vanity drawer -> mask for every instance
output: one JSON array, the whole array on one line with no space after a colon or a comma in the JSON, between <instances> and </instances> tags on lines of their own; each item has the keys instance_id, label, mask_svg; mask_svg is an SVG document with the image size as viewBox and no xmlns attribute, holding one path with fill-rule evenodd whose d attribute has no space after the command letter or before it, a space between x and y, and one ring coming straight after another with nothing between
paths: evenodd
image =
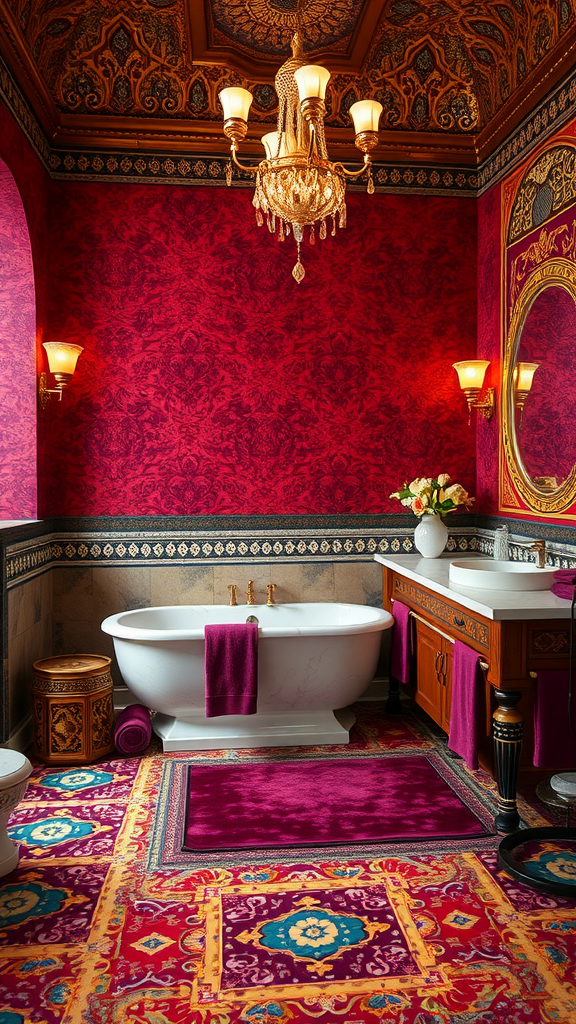
<instances>
[{"instance_id":1,"label":"vanity drawer","mask_svg":"<svg viewBox=\"0 0 576 1024\"><path fill-rule=\"evenodd\" d=\"M450 634L463 640L471 640L485 649L489 649L489 624L484 620L470 613L461 607L452 606L449 602L422 588L408 579L394 574L391 596L415 609L420 609L449 628Z\"/></svg>"}]
</instances>

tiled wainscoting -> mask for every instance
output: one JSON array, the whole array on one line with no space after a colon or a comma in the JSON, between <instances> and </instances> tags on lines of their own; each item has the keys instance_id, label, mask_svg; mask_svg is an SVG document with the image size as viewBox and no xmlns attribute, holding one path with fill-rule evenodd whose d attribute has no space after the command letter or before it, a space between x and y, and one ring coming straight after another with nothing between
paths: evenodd
<instances>
[{"instance_id":1,"label":"tiled wainscoting","mask_svg":"<svg viewBox=\"0 0 576 1024\"><path fill-rule=\"evenodd\" d=\"M30 524L2 531L3 593L3 640L2 741L21 746L21 734L30 718L31 670L34 660L54 654L88 653L113 655L112 640L99 627L105 616L130 608L177 604L227 604L229 583L238 585L238 603L244 603L248 579L253 580L257 603L266 601L266 583L276 583L276 602L340 601L382 606L382 567L372 559L376 552L413 552L414 519L403 516L314 517L238 517L53 521ZM549 560L558 566L576 565L576 532L511 522L511 557L532 557L513 542L545 533ZM447 550L492 552L496 520L477 523L473 516L453 517ZM122 682L114 665L113 674L116 684Z\"/></svg>"}]
</instances>

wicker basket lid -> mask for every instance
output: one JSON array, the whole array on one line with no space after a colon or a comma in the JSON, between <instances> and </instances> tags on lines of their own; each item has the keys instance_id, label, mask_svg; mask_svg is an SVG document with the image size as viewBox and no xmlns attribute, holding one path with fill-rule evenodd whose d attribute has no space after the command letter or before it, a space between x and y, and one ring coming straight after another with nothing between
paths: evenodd
<instances>
[{"instance_id":1,"label":"wicker basket lid","mask_svg":"<svg viewBox=\"0 0 576 1024\"><path fill-rule=\"evenodd\" d=\"M104 672L109 668L111 661L110 657L88 654L54 656L36 661L33 665L34 672L40 676L49 677L57 676L62 677L74 677Z\"/></svg>"}]
</instances>

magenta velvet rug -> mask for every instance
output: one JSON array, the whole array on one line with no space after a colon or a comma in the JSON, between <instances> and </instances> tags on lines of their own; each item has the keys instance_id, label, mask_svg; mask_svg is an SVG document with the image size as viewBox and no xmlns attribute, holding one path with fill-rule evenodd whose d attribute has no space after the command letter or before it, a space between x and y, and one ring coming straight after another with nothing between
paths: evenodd
<instances>
[{"instance_id":1,"label":"magenta velvet rug","mask_svg":"<svg viewBox=\"0 0 576 1024\"><path fill-rule=\"evenodd\" d=\"M444 764L439 771L426 756L420 756L331 758L226 764L193 764L189 765L183 849L193 851L252 849L266 847L295 847L412 840L485 837L491 833L465 801L466 791Z\"/></svg>"}]
</instances>

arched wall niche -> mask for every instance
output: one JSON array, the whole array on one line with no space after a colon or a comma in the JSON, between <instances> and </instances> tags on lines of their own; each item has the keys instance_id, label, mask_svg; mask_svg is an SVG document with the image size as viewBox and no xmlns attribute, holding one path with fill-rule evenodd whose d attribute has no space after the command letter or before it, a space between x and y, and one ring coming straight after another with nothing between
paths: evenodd
<instances>
[{"instance_id":1,"label":"arched wall niche","mask_svg":"<svg viewBox=\"0 0 576 1024\"><path fill-rule=\"evenodd\" d=\"M0 158L0 480L0 520L33 519L37 517L36 422L36 356L35 352L36 312L34 274L30 236L22 199L13 175L5 162Z\"/></svg>"}]
</instances>

